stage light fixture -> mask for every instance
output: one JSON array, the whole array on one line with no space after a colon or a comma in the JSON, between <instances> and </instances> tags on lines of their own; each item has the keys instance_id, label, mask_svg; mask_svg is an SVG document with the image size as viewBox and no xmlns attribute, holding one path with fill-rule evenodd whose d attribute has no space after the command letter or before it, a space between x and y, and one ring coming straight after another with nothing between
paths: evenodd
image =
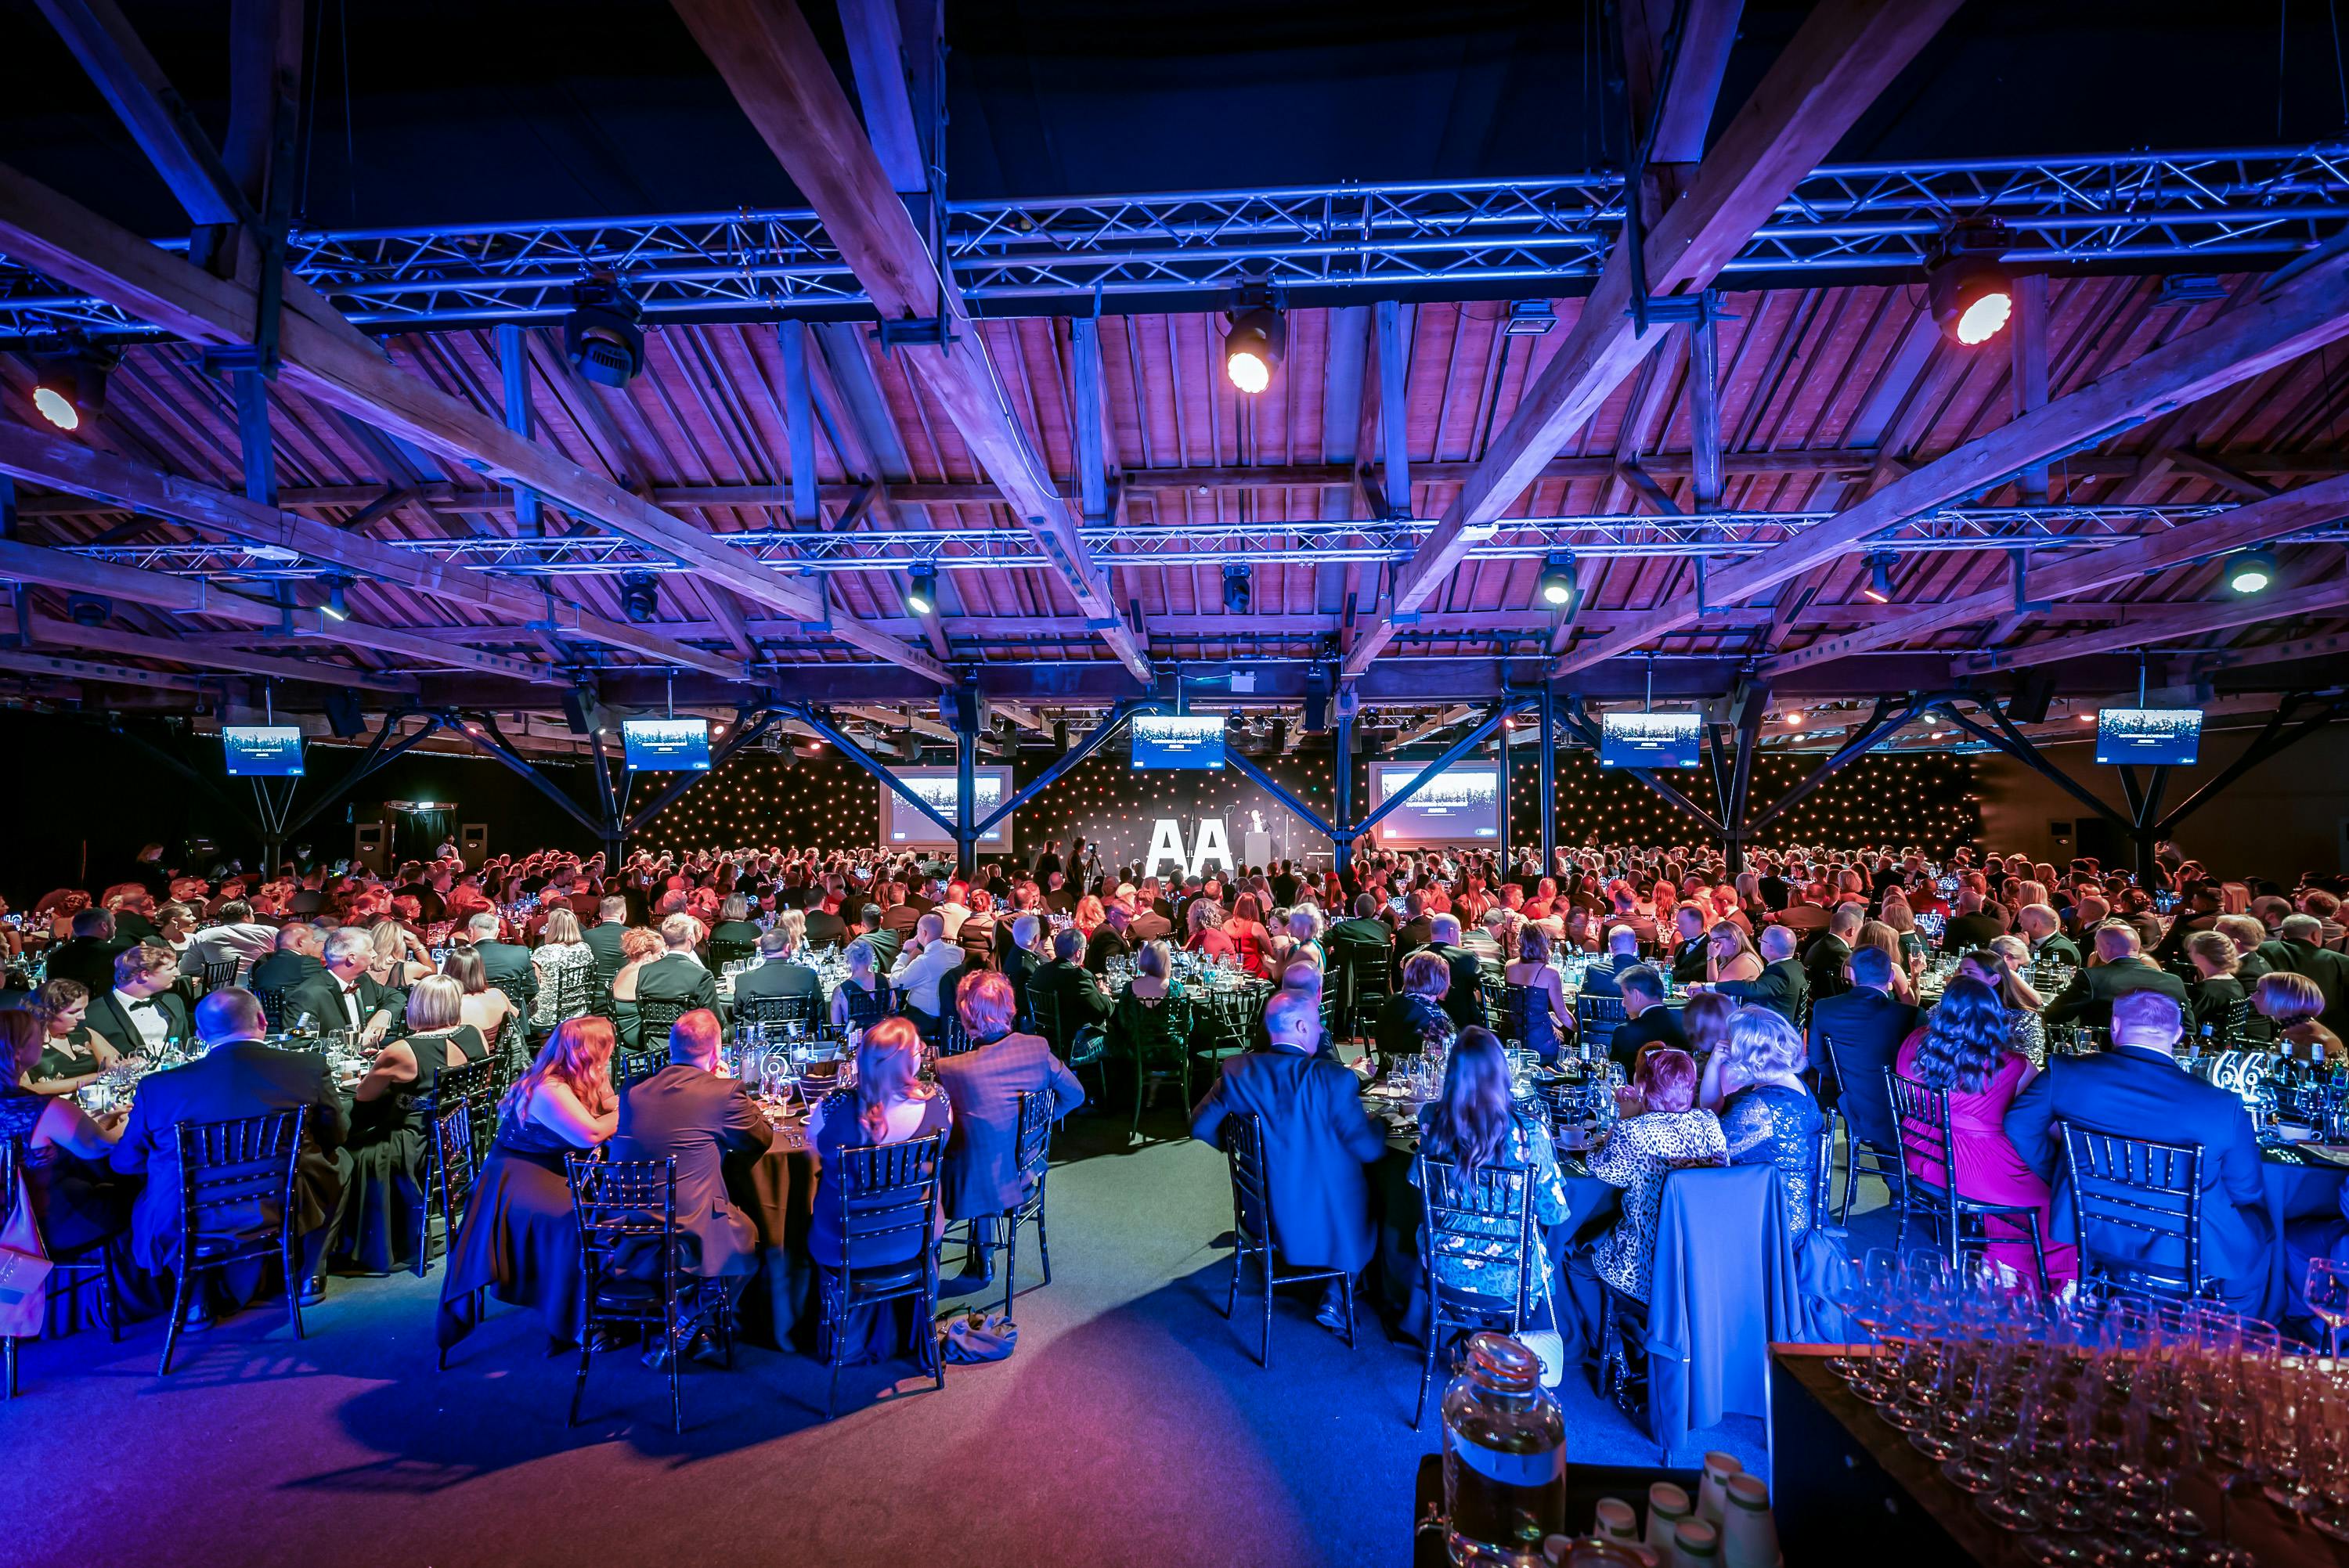
<instances>
[{"instance_id":1,"label":"stage light fixture","mask_svg":"<svg viewBox=\"0 0 2349 1568\"><path fill-rule=\"evenodd\" d=\"M94 418L104 407L108 376L119 362L119 356L76 343L55 352L33 356L35 384L31 398L36 412L54 428L69 432L78 429L86 418Z\"/></svg>"},{"instance_id":2,"label":"stage light fixture","mask_svg":"<svg viewBox=\"0 0 2349 1568\"><path fill-rule=\"evenodd\" d=\"M68 595L67 603L68 617L77 625L93 629L102 626L110 618L112 612L111 601L104 597L77 593Z\"/></svg>"},{"instance_id":3,"label":"stage light fixture","mask_svg":"<svg viewBox=\"0 0 2349 1568\"><path fill-rule=\"evenodd\" d=\"M1538 335L1547 334L1557 324L1554 305L1547 299L1514 301L1510 304L1505 331L1507 335Z\"/></svg>"},{"instance_id":4,"label":"stage light fixture","mask_svg":"<svg viewBox=\"0 0 2349 1568\"><path fill-rule=\"evenodd\" d=\"M1252 395L1260 394L1269 387L1286 350L1286 319L1268 304L1258 304L1239 313L1233 320L1226 338L1226 364L1228 379L1239 391Z\"/></svg>"},{"instance_id":5,"label":"stage light fixture","mask_svg":"<svg viewBox=\"0 0 2349 1568\"><path fill-rule=\"evenodd\" d=\"M639 304L622 288L615 273L601 271L591 273L572 288L572 309L564 323L564 354L583 378L599 385L621 388L643 370L646 357Z\"/></svg>"},{"instance_id":6,"label":"stage light fixture","mask_svg":"<svg viewBox=\"0 0 2349 1568\"><path fill-rule=\"evenodd\" d=\"M2013 282L2001 259L2007 245L2003 226L1993 222L1972 222L1959 225L1945 232L1927 257L1928 303L1943 335L1961 346L1971 346L1988 341L2006 326L2013 312Z\"/></svg>"},{"instance_id":7,"label":"stage light fixture","mask_svg":"<svg viewBox=\"0 0 2349 1568\"><path fill-rule=\"evenodd\" d=\"M2250 595L2263 592L2272 585L2278 571L2273 551L2262 548L2242 552L2229 559L2227 565L2226 580L2230 590L2239 595Z\"/></svg>"},{"instance_id":8,"label":"stage light fixture","mask_svg":"<svg viewBox=\"0 0 2349 1568\"><path fill-rule=\"evenodd\" d=\"M1575 558L1570 552L1557 552L1547 555L1537 584L1537 597L1542 606L1563 613L1571 611L1578 596L1578 580Z\"/></svg>"},{"instance_id":9,"label":"stage light fixture","mask_svg":"<svg viewBox=\"0 0 2349 1568\"><path fill-rule=\"evenodd\" d=\"M1250 610L1252 592L1252 569L1247 562L1226 562L1223 569L1223 603L1227 613L1245 616Z\"/></svg>"},{"instance_id":10,"label":"stage light fixture","mask_svg":"<svg viewBox=\"0 0 2349 1568\"><path fill-rule=\"evenodd\" d=\"M658 610L657 582L654 573L638 572L627 573L622 578L622 605L626 618L630 623L643 624L654 621Z\"/></svg>"},{"instance_id":11,"label":"stage light fixture","mask_svg":"<svg viewBox=\"0 0 2349 1568\"><path fill-rule=\"evenodd\" d=\"M1862 592L1863 597L1876 603L1889 603L1893 594L1891 572L1895 557L1889 552L1871 552L1866 559L1870 571L1870 583Z\"/></svg>"},{"instance_id":12,"label":"stage light fixture","mask_svg":"<svg viewBox=\"0 0 2349 1568\"><path fill-rule=\"evenodd\" d=\"M337 622L346 621L350 617L347 598L347 589L354 579L341 574L330 574L321 579L327 590L327 597L321 608L322 614L327 619Z\"/></svg>"},{"instance_id":13,"label":"stage light fixture","mask_svg":"<svg viewBox=\"0 0 2349 1568\"><path fill-rule=\"evenodd\" d=\"M936 573L935 565L921 563L909 568L905 603L909 610L917 616L934 614L937 608Z\"/></svg>"}]
</instances>

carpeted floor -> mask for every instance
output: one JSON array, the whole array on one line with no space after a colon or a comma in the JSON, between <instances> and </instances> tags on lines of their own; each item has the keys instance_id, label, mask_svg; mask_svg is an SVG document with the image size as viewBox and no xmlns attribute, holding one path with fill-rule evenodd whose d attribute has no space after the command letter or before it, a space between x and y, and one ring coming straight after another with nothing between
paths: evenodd
<instances>
[{"instance_id":1,"label":"carpeted floor","mask_svg":"<svg viewBox=\"0 0 2349 1568\"><path fill-rule=\"evenodd\" d=\"M1126 1149L1123 1119L1079 1118L1061 1141L1050 1194L1055 1281L1019 1298L1020 1346L1009 1362L949 1370L947 1388L883 1396L885 1368L843 1373L842 1417L823 1421L823 1368L796 1357L746 1349L733 1371L689 1370L683 1436L669 1431L664 1380L625 1354L599 1357L580 1429L564 1425L574 1363L548 1358L533 1319L496 1310L446 1374L435 1370L431 1322L440 1279L337 1280L298 1345L277 1311L254 1309L191 1338L181 1369L158 1380L159 1326L140 1325L118 1347L96 1332L26 1347L23 1395L0 1409L0 1560L26 1568L100 1563L466 1565L551 1563L1380 1564L1407 1562L1414 1468L1438 1443L1436 1417L1418 1434L1409 1425L1419 1366L1417 1347L1387 1339L1369 1314L1356 1352L1312 1323L1309 1291L1280 1303L1268 1371L1256 1366L1247 1296L1238 1326L1224 1320L1230 1202L1221 1155L1185 1140L1172 1109L1144 1124L1165 1140ZM1654 1464L1653 1446L1570 1373L1564 1389L1573 1461ZM1759 1463L1759 1425L1733 1421L1716 1445Z\"/></svg>"}]
</instances>

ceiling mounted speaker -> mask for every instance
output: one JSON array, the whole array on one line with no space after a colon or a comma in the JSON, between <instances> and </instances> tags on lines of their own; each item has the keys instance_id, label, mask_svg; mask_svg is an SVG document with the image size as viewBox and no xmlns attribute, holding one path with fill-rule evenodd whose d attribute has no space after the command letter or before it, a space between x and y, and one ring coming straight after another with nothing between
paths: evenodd
<instances>
[{"instance_id":1,"label":"ceiling mounted speaker","mask_svg":"<svg viewBox=\"0 0 2349 1568\"><path fill-rule=\"evenodd\" d=\"M2039 668L2021 673L2005 709L2008 719L2018 724L2034 724L2046 721L2056 682L2052 673Z\"/></svg>"},{"instance_id":2,"label":"ceiling mounted speaker","mask_svg":"<svg viewBox=\"0 0 2349 1568\"><path fill-rule=\"evenodd\" d=\"M361 699L357 692L346 689L336 689L326 693L324 709L333 736L339 738L353 738L364 733L366 726Z\"/></svg>"}]
</instances>

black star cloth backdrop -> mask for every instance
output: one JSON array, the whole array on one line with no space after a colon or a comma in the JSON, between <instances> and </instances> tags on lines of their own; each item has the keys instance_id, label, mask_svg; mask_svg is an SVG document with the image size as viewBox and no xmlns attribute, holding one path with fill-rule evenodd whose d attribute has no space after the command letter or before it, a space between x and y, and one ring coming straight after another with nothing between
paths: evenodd
<instances>
[{"instance_id":1,"label":"black star cloth backdrop","mask_svg":"<svg viewBox=\"0 0 2349 1568\"><path fill-rule=\"evenodd\" d=\"M1015 812L1013 851L1022 862L1078 835L1096 846L1104 868L1139 864L1159 819L1174 818L1186 852L1195 848L1201 818L1221 818L1233 856L1241 859L1259 812L1272 857L1326 863L1330 844L1254 781L1230 767L1219 771L1133 771L1122 745L1112 743ZM877 842L880 783L835 753L812 758L750 751L738 756L647 825L636 842L654 851L778 846L859 849ZM1914 846L1937 857L1977 839L1980 827L1973 760L1959 754L1908 754L1863 758L1826 781L1754 841L1760 846ZM1592 752L1560 752L1556 775L1557 835L1560 844L1695 845L1705 841L1702 828L1630 775L1600 769ZM1309 753L1259 760L1259 767L1325 819L1333 810L1331 758ZM1755 760L1748 815L1758 816L1816 769L1819 757L1764 755ZM1540 820L1538 760L1516 758L1510 770L1510 843L1537 842ZM1677 786L1702 807L1714 805L1709 774L1698 769L1675 775ZM1022 788L1051 765L1051 755L1023 754L1013 766ZM1367 783L1358 771L1354 810L1368 814Z\"/></svg>"}]
</instances>

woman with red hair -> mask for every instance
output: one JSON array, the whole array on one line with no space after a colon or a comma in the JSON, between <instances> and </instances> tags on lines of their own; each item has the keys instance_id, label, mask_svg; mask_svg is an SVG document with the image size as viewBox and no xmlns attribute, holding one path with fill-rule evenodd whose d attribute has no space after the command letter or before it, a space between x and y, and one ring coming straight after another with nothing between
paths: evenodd
<instances>
[{"instance_id":1,"label":"woman with red hair","mask_svg":"<svg viewBox=\"0 0 2349 1568\"><path fill-rule=\"evenodd\" d=\"M579 1337L583 1280L564 1156L598 1147L609 1140L616 1125L617 1101L608 1070L617 1037L611 1019L584 1015L559 1024L502 1101L498 1137L481 1171L447 1261L438 1333L443 1357L478 1321L483 1294L538 1311L554 1346L575 1346Z\"/></svg>"}]
</instances>

